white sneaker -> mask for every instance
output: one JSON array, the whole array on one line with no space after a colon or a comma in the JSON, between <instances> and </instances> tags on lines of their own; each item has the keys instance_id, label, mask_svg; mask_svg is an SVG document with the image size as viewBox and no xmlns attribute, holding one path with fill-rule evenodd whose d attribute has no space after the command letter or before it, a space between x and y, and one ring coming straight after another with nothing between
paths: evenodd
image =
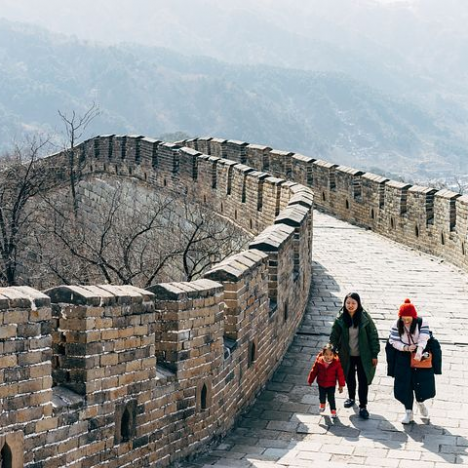
<instances>
[{"instance_id":1,"label":"white sneaker","mask_svg":"<svg viewBox=\"0 0 468 468\"><path fill-rule=\"evenodd\" d=\"M426 418L428 418L429 414L429 412L427 408L424 403L425 402L417 402L418 407L421 417Z\"/></svg>"},{"instance_id":2,"label":"white sneaker","mask_svg":"<svg viewBox=\"0 0 468 468\"><path fill-rule=\"evenodd\" d=\"M401 419L401 423L404 424L408 424L412 422L413 420L413 411L411 410L406 410L405 412L405 416Z\"/></svg>"}]
</instances>

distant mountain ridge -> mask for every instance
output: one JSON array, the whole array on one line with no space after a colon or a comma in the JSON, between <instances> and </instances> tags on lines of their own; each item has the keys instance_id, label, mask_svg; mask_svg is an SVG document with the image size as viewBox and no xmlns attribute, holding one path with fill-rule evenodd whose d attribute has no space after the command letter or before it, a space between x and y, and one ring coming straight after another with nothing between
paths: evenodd
<instances>
[{"instance_id":1,"label":"distant mountain ridge","mask_svg":"<svg viewBox=\"0 0 468 468\"><path fill-rule=\"evenodd\" d=\"M264 65L250 66L233 65L204 57L188 57L169 50L128 44L108 47L82 42L3 20L0 24L0 146L4 150L12 140L39 129L57 136L60 132L57 110L67 111L72 110L83 111L94 101L102 112L89 129L89 134L122 133L135 133L153 136L180 130L192 136L213 135L263 144L366 169L376 167L395 172L413 171L428 176L445 171L452 172L465 165L468 142L452 129L460 126L457 116L437 116L410 101L397 99L340 72L317 72L279 68Z\"/></svg>"}]
</instances>

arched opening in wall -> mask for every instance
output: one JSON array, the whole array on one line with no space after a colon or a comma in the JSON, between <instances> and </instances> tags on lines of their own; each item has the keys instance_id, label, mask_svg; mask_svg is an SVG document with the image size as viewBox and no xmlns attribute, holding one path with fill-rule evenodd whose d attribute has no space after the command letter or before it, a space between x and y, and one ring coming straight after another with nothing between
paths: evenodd
<instances>
[{"instance_id":1,"label":"arched opening in wall","mask_svg":"<svg viewBox=\"0 0 468 468\"><path fill-rule=\"evenodd\" d=\"M13 468L13 457L12 452L8 444L7 445L6 441L0 453L0 467L3 468Z\"/></svg>"},{"instance_id":2,"label":"arched opening in wall","mask_svg":"<svg viewBox=\"0 0 468 468\"><path fill-rule=\"evenodd\" d=\"M465 256L465 244L466 243L462 242L461 247L462 251L462 255Z\"/></svg>"},{"instance_id":3,"label":"arched opening in wall","mask_svg":"<svg viewBox=\"0 0 468 468\"><path fill-rule=\"evenodd\" d=\"M121 421L121 442L125 442L129 441L131 434L131 423L132 419L130 411L128 405L127 405L123 413Z\"/></svg>"},{"instance_id":4,"label":"arched opening in wall","mask_svg":"<svg viewBox=\"0 0 468 468\"><path fill-rule=\"evenodd\" d=\"M238 216L237 211L238 210L235 210L234 216L237 221Z\"/></svg>"},{"instance_id":5,"label":"arched opening in wall","mask_svg":"<svg viewBox=\"0 0 468 468\"><path fill-rule=\"evenodd\" d=\"M370 212L370 215L371 219L375 219L375 213L373 207Z\"/></svg>"},{"instance_id":6,"label":"arched opening in wall","mask_svg":"<svg viewBox=\"0 0 468 468\"><path fill-rule=\"evenodd\" d=\"M445 238L443 233L441 233L441 238L440 236L441 244L444 245L445 245Z\"/></svg>"},{"instance_id":7,"label":"arched opening in wall","mask_svg":"<svg viewBox=\"0 0 468 468\"><path fill-rule=\"evenodd\" d=\"M324 201L326 201L326 196L325 192L322 192L322 201L326 202Z\"/></svg>"},{"instance_id":8,"label":"arched opening in wall","mask_svg":"<svg viewBox=\"0 0 468 468\"><path fill-rule=\"evenodd\" d=\"M251 218L249 221L250 230L251 229L253 228L253 222Z\"/></svg>"},{"instance_id":9,"label":"arched opening in wall","mask_svg":"<svg viewBox=\"0 0 468 468\"><path fill-rule=\"evenodd\" d=\"M283 315L284 321L285 323L288 319L289 317L288 304L286 301L284 308Z\"/></svg>"},{"instance_id":10,"label":"arched opening in wall","mask_svg":"<svg viewBox=\"0 0 468 468\"><path fill-rule=\"evenodd\" d=\"M148 173L144 172L144 180L147 181L147 174Z\"/></svg>"},{"instance_id":11,"label":"arched opening in wall","mask_svg":"<svg viewBox=\"0 0 468 468\"><path fill-rule=\"evenodd\" d=\"M129 167L129 175L132 175L133 173L133 168L131 167Z\"/></svg>"},{"instance_id":12,"label":"arched opening in wall","mask_svg":"<svg viewBox=\"0 0 468 468\"><path fill-rule=\"evenodd\" d=\"M415 236L418 237L419 237L419 229L418 225L415 225Z\"/></svg>"},{"instance_id":13,"label":"arched opening in wall","mask_svg":"<svg viewBox=\"0 0 468 468\"><path fill-rule=\"evenodd\" d=\"M222 202L221 203L220 210L222 214L224 211L224 206Z\"/></svg>"},{"instance_id":14,"label":"arched opening in wall","mask_svg":"<svg viewBox=\"0 0 468 468\"><path fill-rule=\"evenodd\" d=\"M119 174L119 170L117 164L115 167L115 174L118 175Z\"/></svg>"},{"instance_id":15,"label":"arched opening in wall","mask_svg":"<svg viewBox=\"0 0 468 468\"><path fill-rule=\"evenodd\" d=\"M93 172L94 170L94 168L92 164L90 166L90 171Z\"/></svg>"},{"instance_id":16,"label":"arched opening in wall","mask_svg":"<svg viewBox=\"0 0 468 468\"><path fill-rule=\"evenodd\" d=\"M127 402L121 402L116 410L114 441L115 444L124 443L130 441L135 436L136 430L136 424L137 400L132 400Z\"/></svg>"},{"instance_id":17,"label":"arched opening in wall","mask_svg":"<svg viewBox=\"0 0 468 468\"><path fill-rule=\"evenodd\" d=\"M345 202L345 206L348 211L350 207L348 199L346 199Z\"/></svg>"},{"instance_id":18,"label":"arched opening in wall","mask_svg":"<svg viewBox=\"0 0 468 468\"><path fill-rule=\"evenodd\" d=\"M391 216L390 221L391 229L394 229L395 228L395 224L393 216L392 218Z\"/></svg>"},{"instance_id":19,"label":"arched opening in wall","mask_svg":"<svg viewBox=\"0 0 468 468\"><path fill-rule=\"evenodd\" d=\"M163 185L164 187L167 186L167 182L165 177L163 180Z\"/></svg>"},{"instance_id":20,"label":"arched opening in wall","mask_svg":"<svg viewBox=\"0 0 468 468\"><path fill-rule=\"evenodd\" d=\"M253 341L249 343L249 348L248 363L248 367L251 367L256 360L257 358L257 353L256 346L254 341Z\"/></svg>"},{"instance_id":21,"label":"arched opening in wall","mask_svg":"<svg viewBox=\"0 0 468 468\"><path fill-rule=\"evenodd\" d=\"M104 164L103 167L104 172L107 172L108 169L107 164Z\"/></svg>"},{"instance_id":22,"label":"arched opening in wall","mask_svg":"<svg viewBox=\"0 0 468 468\"><path fill-rule=\"evenodd\" d=\"M203 386L201 390L200 401L200 406L201 410L206 410L208 406L208 390L206 384L203 384Z\"/></svg>"},{"instance_id":23,"label":"arched opening in wall","mask_svg":"<svg viewBox=\"0 0 468 468\"><path fill-rule=\"evenodd\" d=\"M203 201L206 205L207 200L206 195L203 195Z\"/></svg>"}]
</instances>

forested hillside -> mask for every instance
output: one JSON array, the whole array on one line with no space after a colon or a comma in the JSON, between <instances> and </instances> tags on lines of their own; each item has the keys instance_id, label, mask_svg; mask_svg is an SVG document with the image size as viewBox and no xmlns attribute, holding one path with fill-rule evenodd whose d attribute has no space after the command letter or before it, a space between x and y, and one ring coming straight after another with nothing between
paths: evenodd
<instances>
[{"instance_id":1,"label":"forested hillside","mask_svg":"<svg viewBox=\"0 0 468 468\"><path fill-rule=\"evenodd\" d=\"M325 72L274 67L266 65L236 65L204 57L185 56L167 49L134 45L107 46L88 43L53 34L41 29L1 20L0 28L0 148L5 151L14 141L21 141L26 134L42 130L58 141L61 130L57 110L84 112L94 101L102 113L88 129L89 134L128 133L156 136L169 132L182 131L191 136L212 135L264 144L367 169L378 168L384 172L400 172L414 171L423 176L456 172L467 164L468 134L460 114L436 113L415 100L400 98L372 87L342 72Z\"/></svg>"}]
</instances>

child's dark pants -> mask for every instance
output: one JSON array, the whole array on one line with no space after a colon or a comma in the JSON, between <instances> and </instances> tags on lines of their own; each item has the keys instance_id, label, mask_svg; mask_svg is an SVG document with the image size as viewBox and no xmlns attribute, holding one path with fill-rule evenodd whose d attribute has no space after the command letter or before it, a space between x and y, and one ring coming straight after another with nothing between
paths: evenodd
<instances>
[{"instance_id":1,"label":"child's dark pants","mask_svg":"<svg viewBox=\"0 0 468 468\"><path fill-rule=\"evenodd\" d=\"M336 410L335 393L335 387L325 387L319 386L319 400L321 404L325 404L326 400L327 398L329 403L331 411L332 410Z\"/></svg>"}]
</instances>

